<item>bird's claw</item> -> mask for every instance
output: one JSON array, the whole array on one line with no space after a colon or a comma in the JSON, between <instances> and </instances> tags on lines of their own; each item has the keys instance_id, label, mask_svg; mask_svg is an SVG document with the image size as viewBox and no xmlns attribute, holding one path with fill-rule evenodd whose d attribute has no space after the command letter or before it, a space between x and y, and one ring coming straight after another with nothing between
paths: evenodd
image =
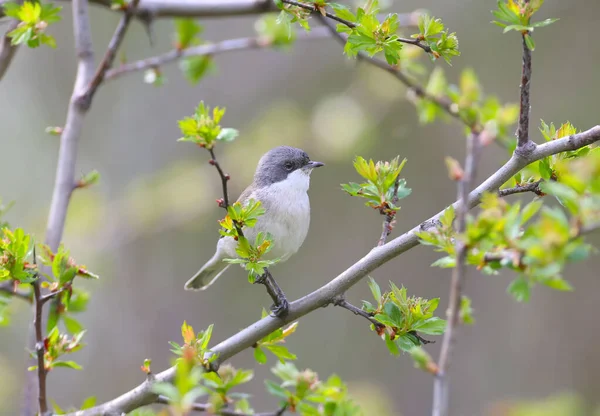
<instances>
[{"instance_id":1,"label":"bird's claw","mask_svg":"<svg viewBox=\"0 0 600 416\"><path fill-rule=\"evenodd\" d=\"M277 302L270 307L271 315L272 316L278 318L283 318L288 314L289 310L289 303L286 298L283 295L282 297L278 297Z\"/></svg>"}]
</instances>

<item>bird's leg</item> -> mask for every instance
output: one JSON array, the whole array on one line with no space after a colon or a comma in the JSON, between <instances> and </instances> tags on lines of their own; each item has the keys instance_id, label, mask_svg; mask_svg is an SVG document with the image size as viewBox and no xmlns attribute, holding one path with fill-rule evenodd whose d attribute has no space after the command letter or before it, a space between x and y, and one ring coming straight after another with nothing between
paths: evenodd
<instances>
[{"instance_id":1,"label":"bird's leg","mask_svg":"<svg viewBox=\"0 0 600 416\"><path fill-rule=\"evenodd\" d=\"M263 284L274 303L270 309L272 313L275 317L283 318L287 315L289 307L289 302L288 302L284 293L278 285L268 269L266 267L264 270L264 274L255 280L255 284Z\"/></svg>"}]
</instances>

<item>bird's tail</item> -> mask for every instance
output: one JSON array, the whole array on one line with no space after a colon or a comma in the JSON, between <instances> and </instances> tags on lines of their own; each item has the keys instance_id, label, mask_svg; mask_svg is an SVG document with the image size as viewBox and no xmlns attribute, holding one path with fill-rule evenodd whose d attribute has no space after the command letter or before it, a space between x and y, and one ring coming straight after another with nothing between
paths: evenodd
<instances>
[{"instance_id":1,"label":"bird's tail","mask_svg":"<svg viewBox=\"0 0 600 416\"><path fill-rule=\"evenodd\" d=\"M193 277L186 282L185 286L185 290L205 290L218 279L221 275L230 265L229 263L223 262L221 257L216 253Z\"/></svg>"}]
</instances>

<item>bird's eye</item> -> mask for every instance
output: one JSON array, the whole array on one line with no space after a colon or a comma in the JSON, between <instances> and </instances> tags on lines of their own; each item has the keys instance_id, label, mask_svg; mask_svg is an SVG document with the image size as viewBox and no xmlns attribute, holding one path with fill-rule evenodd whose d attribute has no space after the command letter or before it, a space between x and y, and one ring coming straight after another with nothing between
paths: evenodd
<instances>
[{"instance_id":1,"label":"bird's eye","mask_svg":"<svg viewBox=\"0 0 600 416\"><path fill-rule=\"evenodd\" d=\"M293 164L292 163L288 161L289 162L285 162L284 166L287 171L288 169L288 171L292 169L293 168Z\"/></svg>"}]
</instances>

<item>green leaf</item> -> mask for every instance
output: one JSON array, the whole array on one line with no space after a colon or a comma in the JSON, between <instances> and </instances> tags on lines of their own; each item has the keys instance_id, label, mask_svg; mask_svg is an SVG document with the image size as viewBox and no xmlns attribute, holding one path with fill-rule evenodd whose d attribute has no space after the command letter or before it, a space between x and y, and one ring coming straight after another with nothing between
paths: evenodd
<instances>
[{"instance_id":1,"label":"green leaf","mask_svg":"<svg viewBox=\"0 0 600 416\"><path fill-rule=\"evenodd\" d=\"M523 277L519 277L511 282L506 291L513 296L517 301L522 302L528 302L530 298L530 286L528 281Z\"/></svg>"},{"instance_id":2,"label":"green leaf","mask_svg":"<svg viewBox=\"0 0 600 416\"><path fill-rule=\"evenodd\" d=\"M267 360L267 357L265 353L262 349L261 347L256 347L254 350L254 357L257 363L258 362L260 364L266 364Z\"/></svg>"},{"instance_id":3,"label":"green leaf","mask_svg":"<svg viewBox=\"0 0 600 416\"><path fill-rule=\"evenodd\" d=\"M534 51L535 49L535 43L532 38L531 35L527 34L525 35L524 36L525 42L527 46L530 51Z\"/></svg>"},{"instance_id":4,"label":"green leaf","mask_svg":"<svg viewBox=\"0 0 600 416\"><path fill-rule=\"evenodd\" d=\"M548 287L559 291L573 291L574 289L571 284L567 281L559 278L552 278L554 279L543 280L542 283Z\"/></svg>"},{"instance_id":5,"label":"green leaf","mask_svg":"<svg viewBox=\"0 0 600 416\"><path fill-rule=\"evenodd\" d=\"M432 262L431 267L450 268L452 268L456 266L456 259L452 257L448 256L436 260L433 264Z\"/></svg>"},{"instance_id":6,"label":"green leaf","mask_svg":"<svg viewBox=\"0 0 600 416\"><path fill-rule=\"evenodd\" d=\"M71 334L75 334L80 332L84 330L84 328L77 320L72 317L68 315L63 315L63 322L66 328Z\"/></svg>"},{"instance_id":7,"label":"green leaf","mask_svg":"<svg viewBox=\"0 0 600 416\"><path fill-rule=\"evenodd\" d=\"M397 339L397 343L399 347L402 351L408 352L412 351L410 350L415 347L420 345L420 342L412 335L407 333L402 335Z\"/></svg>"},{"instance_id":8,"label":"green leaf","mask_svg":"<svg viewBox=\"0 0 600 416\"><path fill-rule=\"evenodd\" d=\"M368 280L368 284L372 294L374 298L377 302L380 302L381 298L381 290L379 286L373 278L369 276Z\"/></svg>"},{"instance_id":9,"label":"green leaf","mask_svg":"<svg viewBox=\"0 0 600 416\"><path fill-rule=\"evenodd\" d=\"M177 49L184 49L195 43L194 40L197 41L196 36L202 32L202 27L196 23L193 19L186 18L180 19L175 19L176 35L176 45Z\"/></svg>"},{"instance_id":10,"label":"green leaf","mask_svg":"<svg viewBox=\"0 0 600 416\"><path fill-rule=\"evenodd\" d=\"M439 335L444 333L446 326L446 321L438 317L431 317L431 318L418 322L414 326L413 324L413 329L418 331L418 332L430 335Z\"/></svg>"},{"instance_id":11,"label":"green leaf","mask_svg":"<svg viewBox=\"0 0 600 416\"><path fill-rule=\"evenodd\" d=\"M288 395L287 396L287 391L282 387L274 382L269 380L265 380L265 384L267 392L275 396L283 399L287 399Z\"/></svg>"},{"instance_id":12,"label":"green leaf","mask_svg":"<svg viewBox=\"0 0 600 416\"><path fill-rule=\"evenodd\" d=\"M531 26L535 28L538 28L547 26L559 20L559 18L549 18L542 21L534 23Z\"/></svg>"},{"instance_id":13,"label":"green leaf","mask_svg":"<svg viewBox=\"0 0 600 416\"><path fill-rule=\"evenodd\" d=\"M80 365L73 361L57 361L52 363L52 367L62 367L69 368L77 370L81 370L82 368Z\"/></svg>"},{"instance_id":14,"label":"green leaf","mask_svg":"<svg viewBox=\"0 0 600 416\"><path fill-rule=\"evenodd\" d=\"M385 335L385 339L386 345L388 349L392 355L396 356L400 354L400 351L396 342L392 340L391 339L388 333L386 331Z\"/></svg>"},{"instance_id":15,"label":"green leaf","mask_svg":"<svg viewBox=\"0 0 600 416\"><path fill-rule=\"evenodd\" d=\"M548 158L544 158L538 162L539 172L542 178L546 180L550 180L553 172L551 167L550 166L550 159Z\"/></svg>"},{"instance_id":16,"label":"green leaf","mask_svg":"<svg viewBox=\"0 0 600 416\"><path fill-rule=\"evenodd\" d=\"M96 401L97 401L95 396L90 396L84 400L80 408L80 410L90 409L96 405Z\"/></svg>"},{"instance_id":17,"label":"green leaf","mask_svg":"<svg viewBox=\"0 0 600 416\"><path fill-rule=\"evenodd\" d=\"M193 56L184 58L180 62L180 68L183 73L188 80L193 84L197 83L206 75L213 69L213 61L212 57L208 56Z\"/></svg>"},{"instance_id":18,"label":"green leaf","mask_svg":"<svg viewBox=\"0 0 600 416\"><path fill-rule=\"evenodd\" d=\"M232 141L237 137L239 133L238 130L231 128L223 128L219 134L216 139L217 140L228 142Z\"/></svg>"},{"instance_id":19,"label":"green leaf","mask_svg":"<svg viewBox=\"0 0 600 416\"><path fill-rule=\"evenodd\" d=\"M266 348L274 354L279 359L281 363L285 363L285 360L295 360L297 359L296 355L292 353L285 347L281 345L265 345L265 349Z\"/></svg>"}]
</instances>

